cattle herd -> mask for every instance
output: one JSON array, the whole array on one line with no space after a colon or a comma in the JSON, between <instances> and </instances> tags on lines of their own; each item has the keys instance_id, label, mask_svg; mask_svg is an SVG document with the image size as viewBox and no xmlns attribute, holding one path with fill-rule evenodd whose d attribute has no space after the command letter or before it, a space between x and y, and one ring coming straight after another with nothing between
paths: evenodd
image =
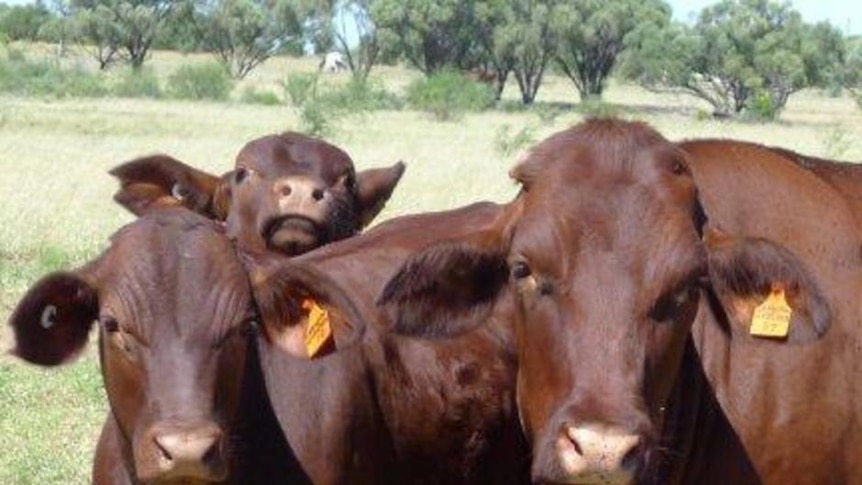
<instances>
[{"instance_id":1,"label":"cattle herd","mask_svg":"<svg viewBox=\"0 0 862 485\"><path fill-rule=\"evenodd\" d=\"M321 140L289 132L253 140L239 152L234 170L215 177L163 154L136 159L110 171L121 183L114 200L140 217L115 233L107 250L83 267L49 274L29 288L10 317L17 357L46 367L70 361L83 349L94 326L109 409L94 456L93 484L499 484L512 483L653 484L862 484L862 373L862 168L731 139L670 142L644 123L597 118L563 131L537 144L509 174L521 185L518 195L506 205L481 202L454 210L396 217L360 234L382 209L404 172L404 164L357 172L346 152Z\"/></svg>"}]
</instances>

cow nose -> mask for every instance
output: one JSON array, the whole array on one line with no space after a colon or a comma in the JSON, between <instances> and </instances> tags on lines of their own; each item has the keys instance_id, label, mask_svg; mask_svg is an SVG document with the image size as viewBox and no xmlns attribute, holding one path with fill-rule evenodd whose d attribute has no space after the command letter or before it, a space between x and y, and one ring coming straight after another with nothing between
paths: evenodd
<instances>
[{"instance_id":1,"label":"cow nose","mask_svg":"<svg viewBox=\"0 0 862 485\"><path fill-rule=\"evenodd\" d=\"M560 465L566 475L566 479L575 483L620 485L632 482L638 469L641 439L639 435L629 433L623 430L598 424L590 424L579 426L565 426L558 440L557 449Z\"/></svg>"},{"instance_id":2,"label":"cow nose","mask_svg":"<svg viewBox=\"0 0 862 485\"><path fill-rule=\"evenodd\" d=\"M327 194L326 188L322 183L306 177L290 177L281 179L274 184L274 190L279 200L279 204L284 209L299 210L308 205L313 205L319 203L324 200Z\"/></svg>"},{"instance_id":3,"label":"cow nose","mask_svg":"<svg viewBox=\"0 0 862 485\"><path fill-rule=\"evenodd\" d=\"M219 479L225 472L225 466L222 450L223 434L218 426L211 424L192 429L180 430L168 430L161 432L155 432L152 437L154 445L158 451L158 469L160 478L184 478L208 480Z\"/></svg>"}]
</instances>

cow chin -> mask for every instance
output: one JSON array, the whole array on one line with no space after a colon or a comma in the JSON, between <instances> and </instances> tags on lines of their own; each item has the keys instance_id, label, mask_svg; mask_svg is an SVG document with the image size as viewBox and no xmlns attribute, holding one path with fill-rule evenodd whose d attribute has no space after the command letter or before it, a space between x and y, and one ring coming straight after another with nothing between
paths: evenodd
<instances>
[{"instance_id":1,"label":"cow chin","mask_svg":"<svg viewBox=\"0 0 862 485\"><path fill-rule=\"evenodd\" d=\"M295 256L309 251L323 244L324 242L317 224L309 219L301 216L289 216L278 219L269 224L264 236L267 242L268 248L289 256Z\"/></svg>"}]
</instances>

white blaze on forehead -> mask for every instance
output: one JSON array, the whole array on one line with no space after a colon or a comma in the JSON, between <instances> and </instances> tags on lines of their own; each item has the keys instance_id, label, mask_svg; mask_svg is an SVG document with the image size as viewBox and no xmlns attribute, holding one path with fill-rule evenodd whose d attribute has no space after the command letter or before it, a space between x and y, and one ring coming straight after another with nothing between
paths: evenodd
<instances>
[{"instance_id":1,"label":"white blaze on forehead","mask_svg":"<svg viewBox=\"0 0 862 485\"><path fill-rule=\"evenodd\" d=\"M47 305L44 309L41 315L40 321L40 325L45 329L49 329L56 323L54 319L56 316L57 310L56 306L52 305Z\"/></svg>"}]
</instances>

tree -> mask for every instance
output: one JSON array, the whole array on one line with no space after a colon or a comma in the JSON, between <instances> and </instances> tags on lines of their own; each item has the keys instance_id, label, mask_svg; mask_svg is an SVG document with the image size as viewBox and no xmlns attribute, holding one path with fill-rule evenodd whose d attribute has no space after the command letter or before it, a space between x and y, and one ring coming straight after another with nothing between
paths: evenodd
<instances>
[{"instance_id":1,"label":"tree","mask_svg":"<svg viewBox=\"0 0 862 485\"><path fill-rule=\"evenodd\" d=\"M378 30L378 35L383 48L398 51L407 59L409 63L427 75L433 74L446 67L465 70L476 65L481 48L476 39L477 29L475 11L475 0L373 0L370 5L371 17Z\"/></svg>"},{"instance_id":2,"label":"tree","mask_svg":"<svg viewBox=\"0 0 862 485\"><path fill-rule=\"evenodd\" d=\"M98 5L92 8L82 9L73 16L73 27L74 37L83 43L84 50L98 62L100 70L104 70L118 60L122 32L119 27L114 21L114 14L108 6Z\"/></svg>"},{"instance_id":3,"label":"tree","mask_svg":"<svg viewBox=\"0 0 862 485\"><path fill-rule=\"evenodd\" d=\"M296 9L293 2L269 0L218 0L204 7L196 22L205 48L214 53L217 59L235 79L242 79L257 66L274 55L290 43L300 39L301 28Z\"/></svg>"},{"instance_id":4,"label":"tree","mask_svg":"<svg viewBox=\"0 0 862 485\"><path fill-rule=\"evenodd\" d=\"M556 40L552 28L553 2L533 2L529 0L508 0L502 8L503 18L493 33L493 44L492 59L496 59L500 69L510 68L518 84L523 104L533 103L549 61L553 54Z\"/></svg>"},{"instance_id":5,"label":"tree","mask_svg":"<svg viewBox=\"0 0 862 485\"><path fill-rule=\"evenodd\" d=\"M648 24L662 25L668 22L671 16L670 7L662 0L582 0L575 2L563 2L553 12L553 28L558 44L556 55L556 60L564 74L573 82L582 99L601 96L607 80L619 57L625 48L628 36L639 29L645 29Z\"/></svg>"},{"instance_id":6,"label":"tree","mask_svg":"<svg viewBox=\"0 0 862 485\"><path fill-rule=\"evenodd\" d=\"M355 78L365 80L376 63L381 52L380 44L375 26L371 14L371 0L317 0L307 16L307 21L310 25L310 34L316 46L325 52L334 48L343 53L349 69Z\"/></svg>"},{"instance_id":7,"label":"tree","mask_svg":"<svg viewBox=\"0 0 862 485\"><path fill-rule=\"evenodd\" d=\"M51 18L40 27L38 34L40 40L57 43L57 56L65 56L67 43L72 35L71 19L72 11L70 0L51 0L50 3Z\"/></svg>"},{"instance_id":8,"label":"tree","mask_svg":"<svg viewBox=\"0 0 862 485\"><path fill-rule=\"evenodd\" d=\"M755 110L765 117L774 117L782 110L791 94L808 86L829 85L841 77L840 65L844 57L843 39L839 31L825 22L812 26L803 22L800 15L788 5L764 0L725 0L702 11L696 25L692 29L676 23L667 28L641 32L626 61L626 74L652 89L686 93L704 100L712 105L716 116L732 116L747 110Z\"/></svg>"},{"instance_id":9,"label":"tree","mask_svg":"<svg viewBox=\"0 0 862 485\"><path fill-rule=\"evenodd\" d=\"M4 34L9 41L21 40L34 41L38 40L39 30L43 25L51 20L53 16L40 0L35 3L26 5L16 5L4 10L0 15L0 33Z\"/></svg>"},{"instance_id":10,"label":"tree","mask_svg":"<svg viewBox=\"0 0 862 485\"><path fill-rule=\"evenodd\" d=\"M114 58L120 54L136 69L142 66L163 24L177 2L164 0L74 0L73 4L78 18L80 39L97 46L96 51L107 53L100 58ZM111 55L106 55L113 50L118 51Z\"/></svg>"}]
</instances>

